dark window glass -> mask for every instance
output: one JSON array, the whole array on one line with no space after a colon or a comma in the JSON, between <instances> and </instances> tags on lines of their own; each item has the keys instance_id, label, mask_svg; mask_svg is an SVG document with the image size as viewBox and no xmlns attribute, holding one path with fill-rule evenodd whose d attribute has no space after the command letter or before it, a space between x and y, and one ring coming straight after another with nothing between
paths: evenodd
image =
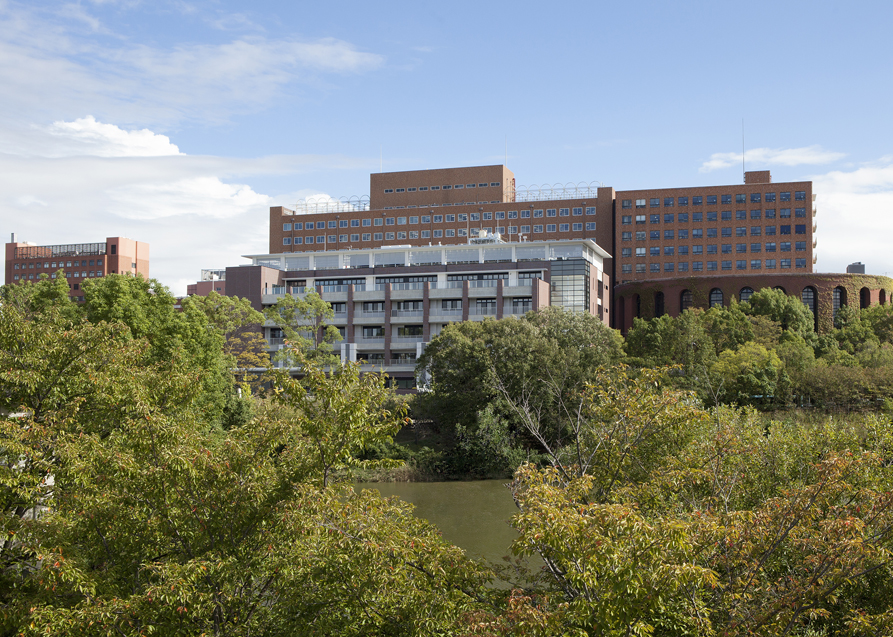
<instances>
[{"instance_id":1,"label":"dark window glass","mask_svg":"<svg viewBox=\"0 0 893 637\"><path fill-rule=\"evenodd\" d=\"M706 197L706 205L716 205L717 203L717 196L715 195L711 195Z\"/></svg>"}]
</instances>

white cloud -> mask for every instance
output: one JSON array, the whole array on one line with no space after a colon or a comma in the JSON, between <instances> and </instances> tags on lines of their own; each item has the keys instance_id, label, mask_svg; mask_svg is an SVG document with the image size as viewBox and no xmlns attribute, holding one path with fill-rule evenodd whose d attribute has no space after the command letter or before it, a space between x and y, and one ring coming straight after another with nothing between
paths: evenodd
<instances>
[{"instance_id":1,"label":"white cloud","mask_svg":"<svg viewBox=\"0 0 893 637\"><path fill-rule=\"evenodd\" d=\"M746 151L746 159L749 165L766 166L778 165L785 166L810 165L819 165L833 162L843 158L846 154L826 150L817 145L807 147L788 149L757 148ZM700 173L742 165L742 153L715 153L701 165Z\"/></svg>"},{"instance_id":2,"label":"white cloud","mask_svg":"<svg viewBox=\"0 0 893 637\"><path fill-rule=\"evenodd\" d=\"M269 38L258 35L236 37L230 41L217 44L184 43L170 48L131 43L128 39L103 31L103 25L90 22L83 7L78 8L78 18L65 20L57 14L0 3L0 60L0 86L4 86L4 98L0 103L0 114L18 121L25 113L31 119L63 119L74 113L92 112L116 121L159 123L188 120L214 123L224 121L231 115L263 109L277 96L299 93L299 86L317 82L320 75L362 73L381 67L385 59L379 54L362 51L349 42L332 38Z\"/></svg>"},{"instance_id":3,"label":"white cloud","mask_svg":"<svg viewBox=\"0 0 893 637\"><path fill-rule=\"evenodd\" d=\"M181 154L178 147L170 142L167 136L154 133L147 129L126 131L114 125L98 122L91 114L89 116L69 122L57 121L46 129L48 133L70 143L66 145L72 154L92 155L102 157L131 157L176 155Z\"/></svg>"},{"instance_id":4,"label":"white cloud","mask_svg":"<svg viewBox=\"0 0 893 637\"><path fill-rule=\"evenodd\" d=\"M819 259L817 269L828 272L844 272L847 264L857 261L865 262L868 273L893 275L893 254L889 245L893 230L893 158L885 157L875 163L850 171L834 171L813 177L817 211L816 217L818 245L817 252Z\"/></svg>"},{"instance_id":5,"label":"white cloud","mask_svg":"<svg viewBox=\"0 0 893 637\"><path fill-rule=\"evenodd\" d=\"M29 153L0 153L0 216L4 232L16 232L21 240L44 244L100 241L109 236L127 236L151 244L151 274L178 294L184 294L186 282L194 282L201 268L242 264L241 255L265 253L268 249L269 205L291 205L298 199L313 196L322 201L334 200L318 190L307 189L277 194L260 193L249 183L252 176L299 175L310 171L365 168L363 161L341 156L276 156L245 159L175 154L176 145L166 137L149 130L131 131L86 117L76 126L54 126L53 131L64 131L61 137L46 128L30 127L22 141ZM60 139L71 146L72 152L59 152ZM149 157L151 149L163 151Z\"/></svg>"}]
</instances>

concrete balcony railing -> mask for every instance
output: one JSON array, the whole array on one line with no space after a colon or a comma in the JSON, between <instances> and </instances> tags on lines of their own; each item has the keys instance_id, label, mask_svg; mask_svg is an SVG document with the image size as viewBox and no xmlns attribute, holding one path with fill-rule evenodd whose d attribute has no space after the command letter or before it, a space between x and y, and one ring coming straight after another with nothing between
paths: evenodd
<instances>
[{"instance_id":1,"label":"concrete balcony railing","mask_svg":"<svg viewBox=\"0 0 893 637\"><path fill-rule=\"evenodd\" d=\"M422 342L424 339L423 335L408 335L406 336L393 336L391 340L394 342L403 343L407 343Z\"/></svg>"},{"instance_id":2,"label":"concrete balcony railing","mask_svg":"<svg viewBox=\"0 0 893 637\"><path fill-rule=\"evenodd\" d=\"M405 318L421 318L425 315L423 310L394 310L391 314L392 317Z\"/></svg>"},{"instance_id":3,"label":"concrete balcony railing","mask_svg":"<svg viewBox=\"0 0 893 637\"><path fill-rule=\"evenodd\" d=\"M469 312L468 312L470 316L495 316L497 312L495 306L493 307L475 307L469 308Z\"/></svg>"},{"instance_id":4,"label":"concrete balcony railing","mask_svg":"<svg viewBox=\"0 0 893 637\"><path fill-rule=\"evenodd\" d=\"M431 316L457 317L461 317L463 314L463 310L460 308L442 309L444 308L431 308L430 313Z\"/></svg>"},{"instance_id":5,"label":"concrete balcony railing","mask_svg":"<svg viewBox=\"0 0 893 637\"><path fill-rule=\"evenodd\" d=\"M389 362L390 365L403 365L414 366L418 363L416 358L404 358L402 359L390 359Z\"/></svg>"}]
</instances>

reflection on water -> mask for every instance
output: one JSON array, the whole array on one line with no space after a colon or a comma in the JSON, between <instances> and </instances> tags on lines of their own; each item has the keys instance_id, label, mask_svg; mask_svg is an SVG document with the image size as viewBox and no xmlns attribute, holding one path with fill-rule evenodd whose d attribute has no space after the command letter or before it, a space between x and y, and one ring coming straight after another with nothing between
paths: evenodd
<instances>
[{"instance_id":1,"label":"reflection on water","mask_svg":"<svg viewBox=\"0 0 893 637\"><path fill-rule=\"evenodd\" d=\"M506 485L509 480L487 480L483 481L426 482L410 483L358 483L356 488L377 490L384 496L397 496L415 506L415 514L437 526L446 540L466 550L469 556L480 557L497 562L510 553L510 545L518 534L509 524L511 517L518 511Z\"/></svg>"}]
</instances>

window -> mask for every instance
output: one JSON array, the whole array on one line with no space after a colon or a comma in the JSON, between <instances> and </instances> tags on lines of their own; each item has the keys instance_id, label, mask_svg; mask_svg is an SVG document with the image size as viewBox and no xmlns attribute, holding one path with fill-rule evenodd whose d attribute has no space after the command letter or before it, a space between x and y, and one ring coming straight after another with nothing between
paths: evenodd
<instances>
[{"instance_id":1,"label":"window","mask_svg":"<svg viewBox=\"0 0 893 637\"><path fill-rule=\"evenodd\" d=\"M510 219L517 219L518 217L518 211L508 211L507 214L507 218ZM459 220L465 220L463 219L459 218L461 219Z\"/></svg>"},{"instance_id":2,"label":"window","mask_svg":"<svg viewBox=\"0 0 893 637\"><path fill-rule=\"evenodd\" d=\"M781 259L780 262L780 268L783 269L790 269L791 265L791 261L788 257L787 259Z\"/></svg>"},{"instance_id":3,"label":"window","mask_svg":"<svg viewBox=\"0 0 893 637\"><path fill-rule=\"evenodd\" d=\"M736 220L745 220L747 217L746 210L736 210Z\"/></svg>"},{"instance_id":4,"label":"window","mask_svg":"<svg viewBox=\"0 0 893 637\"><path fill-rule=\"evenodd\" d=\"M681 272L687 272L689 266L688 262L679 262L678 265L678 271Z\"/></svg>"},{"instance_id":5,"label":"window","mask_svg":"<svg viewBox=\"0 0 893 637\"><path fill-rule=\"evenodd\" d=\"M703 246L701 245L696 245L692 246L692 254L695 255L699 255L703 254Z\"/></svg>"},{"instance_id":6,"label":"window","mask_svg":"<svg viewBox=\"0 0 893 637\"><path fill-rule=\"evenodd\" d=\"M362 236L362 241L367 242L371 240L371 234L369 233L363 233Z\"/></svg>"},{"instance_id":7,"label":"window","mask_svg":"<svg viewBox=\"0 0 893 637\"><path fill-rule=\"evenodd\" d=\"M698 228L692 230L692 238L695 239L699 239L703 237L703 229Z\"/></svg>"},{"instance_id":8,"label":"window","mask_svg":"<svg viewBox=\"0 0 893 637\"><path fill-rule=\"evenodd\" d=\"M765 250L768 252L775 252L776 250L776 244L773 242L769 242L765 244Z\"/></svg>"},{"instance_id":9,"label":"window","mask_svg":"<svg viewBox=\"0 0 893 637\"><path fill-rule=\"evenodd\" d=\"M649 238L652 240L659 240L660 236L660 231L651 230L649 234Z\"/></svg>"},{"instance_id":10,"label":"window","mask_svg":"<svg viewBox=\"0 0 893 637\"><path fill-rule=\"evenodd\" d=\"M738 237L742 237L747 236L747 228L745 227L736 227L736 236Z\"/></svg>"},{"instance_id":11,"label":"window","mask_svg":"<svg viewBox=\"0 0 893 637\"><path fill-rule=\"evenodd\" d=\"M474 213L470 213L470 220L473 221L479 221L480 219L480 214L475 212ZM436 218L435 216L435 220L436 222Z\"/></svg>"},{"instance_id":12,"label":"window","mask_svg":"<svg viewBox=\"0 0 893 637\"><path fill-rule=\"evenodd\" d=\"M448 237L454 237L455 235L455 230L453 229L446 229L445 232L445 236Z\"/></svg>"},{"instance_id":13,"label":"window","mask_svg":"<svg viewBox=\"0 0 893 637\"><path fill-rule=\"evenodd\" d=\"M806 199L806 192L804 191L796 191L795 194L795 200L800 201L805 201Z\"/></svg>"},{"instance_id":14,"label":"window","mask_svg":"<svg viewBox=\"0 0 893 637\"><path fill-rule=\"evenodd\" d=\"M791 216L791 212L790 208L783 208L779 210L779 217L782 218L790 218Z\"/></svg>"},{"instance_id":15,"label":"window","mask_svg":"<svg viewBox=\"0 0 893 637\"><path fill-rule=\"evenodd\" d=\"M586 222L586 231L595 231L596 229L596 222ZM574 224L575 226L580 224Z\"/></svg>"},{"instance_id":16,"label":"window","mask_svg":"<svg viewBox=\"0 0 893 637\"><path fill-rule=\"evenodd\" d=\"M696 212L692 213L692 221L695 222L702 222L703 220L703 213L701 212Z\"/></svg>"},{"instance_id":17,"label":"window","mask_svg":"<svg viewBox=\"0 0 893 637\"><path fill-rule=\"evenodd\" d=\"M736 246L736 252L739 253L746 253L747 249L747 245L744 243L737 243Z\"/></svg>"},{"instance_id":18,"label":"window","mask_svg":"<svg viewBox=\"0 0 893 637\"><path fill-rule=\"evenodd\" d=\"M412 224L418 224L419 222L419 217L415 216L411 216L410 218L409 216L409 223Z\"/></svg>"},{"instance_id":19,"label":"window","mask_svg":"<svg viewBox=\"0 0 893 637\"><path fill-rule=\"evenodd\" d=\"M635 267L636 273L645 273L646 271L646 264L644 263L637 263Z\"/></svg>"},{"instance_id":20,"label":"window","mask_svg":"<svg viewBox=\"0 0 893 637\"><path fill-rule=\"evenodd\" d=\"M283 245L291 245L291 239L290 237L287 237L283 238Z\"/></svg>"},{"instance_id":21,"label":"window","mask_svg":"<svg viewBox=\"0 0 893 637\"><path fill-rule=\"evenodd\" d=\"M746 203L746 195L744 194L736 194L735 199L736 203Z\"/></svg>"},{"instance_id":22,"label":"window","mask_svg":"<svg viewBox=\"0 0 893 637\"><path fill-rule=\"evenodd\" d=\"M559 216L569 216L570 214L570 209L568 208L562 208L560 209L559 210Z\"/></svg>"},{"instance_id":23,"label":"window","mask_svg":"<svg viewBox=\"0 0 893 637\"><path fill-rule=\"evenodd\" d=\"M504 220L505 218L505 212L503 211L496 211L495 214L495 219L498 220Z\"/></svg>"},{"instance_id":24,"label":"window","mask_svg":"<svg viewBox=\"0 0 893 637\"><path fill-rule=\"evenodd\" d=\"M385 220L385 225L390 226L395 225L396 220L392 217L387 217Z\"/></svg>"},{"instance_id":25,"label":"window","mask_svg":"<svg viewBox=\"0 0 893 637\"><path fill-rule=\"evenodd\" d=\"M732 203L732 195L730 194L723 194L721 197L721 203L724 205L728 205Z\"/></svg>"},{"instance_id":26,"label":"window","mask_svg":"<svg viewBox=\"0 0 893 637\"><path fill-rule=\"evenodd\" d=\"M799 217L802 218L806 217L806 209L804 208L796 208L795 211L795 217Z\"/></svg>"},{"instance_id":27,"label":"window","mask_svg":"<svg viewBox=\"0 0 893 637\"><path fill-rule=\"evenodd\" d=\"M761 269L761 260L751 260L750 263L750 269L753 270L757 270Z\"/></svg>"},{"instance_id":28,"label":"window","mask_svg":"<svg viewBox=\"0 0 893 637\"><path fill-rule=\"evenodd\" d=\"M731 270L732 268L732 261L730 260L723 260L721 263L721 269L724 270Z\"/></svg>"},{"instance_id":29,"label":"window","mask_svg":"<svg viewBox=\"0 0 893 637\"><path fill-rule=\"evenodd\" d=\"M338 235L338 241L346 243L348 240L348 235L346 234L341 234L343 235Z\"/></svg>"},{"instance_id":30,"label":"window","mask_svg":"<svg viewBox=\"0 0 893 637\"><path fill-rule=\"evenodd\" d=\"M581 223L576 223L572 224L572 230L575 232L584 230L583 229L583 224ZM593 230L594 228L594 222L593 225Z\"/></svg>"},{"instance_id":31,"label":"window","mask_svg":"<svg viewBox=\"0 0 893 637\"><path fill-rule=\"evenodd\" d=\"M632 222L632 216L630 215L623 215L622 218L622 225L630 225Z\"/></svg>"},{"instance_id":32,"label":"window","mask_svg":"<svg viewBox=\"0 0 893 637\"><path fill-rule=\"evenodd\" d=\"M706 236L709 238L716 238L717 236L717 232L718 232L716 228L708 228L706 232Z\"/></svg>"},{"instance_id":33,"label":"window","mask_svg":"<svg viewBox=\"0 0 893 637\"><path fill-rule=\"evenodd\" d=\"M737 260L736 263L736 269L739 270L746 270L747 268L747 264L746 260Z\"/></svg>"},{"instance_id":34,"label":"window","mask_svg":"<svg viewBox=\"0 0 893 637\"><path fill-rule=\"evenodd\" d=\"M689 217L688 213L679 213L678 216L678 220L681 224L682 223L688 222L689 218Z\"/></svg>"},{"instance_id":35,"label":"window","mask_svg":"<svg viewBox=\"0 0 893 637\"><path fill-rule=\"evenodd\" d=\"M588 216L597 214L596 213L596 208L594 207L586 207L586 215Z\"/></svg>"},{"instance_id":36,"label":"window","mask_svg":"<svg viewBox=\"0 0 893 637\"><path fill-rule=\"evenodd\" d=\"M303 237L295 237L293 240L294 244L297 245L301 245L303 242Z\"/></svg>"},{"instance_id":37,"label":"window","mask_svg":"<svg viewBox=\"0 0 893 637\"><path fill-rule=\"evenodd\" d=\"M622 247L621 252L622 257L631 257L632 255L631 248L623 248Z\"/></svg>"},{"instance_id":38,"label":"window","mask_svg":"<svg viewBox=\"0 0 893 637\"><path fill-rule=\"evenodd\" d=\"M435 229L437 230L433 230L433 237L436 238L442 238L443 236L443 230L441 229Z\"/></svg>"},{"instance_id":39,"label":"window","mask_svg":"<svg viewBox=\"0 0 893 637\"><path fill-rule=\"evenodd\" d=\"M706 205L710 205L713 206L717 205L717 197L716 195L706 196Z\"/></svg>"},{"instance_id":40,"label":"window","mask_svg":"<svg viewBox=\"0 0 893 637\"><path fill-rule=\"evenodd\" d=\"M489 186L490 185L492 187L496 187L500 186L500 182L490 182Z\"/></svg>"},{"instance_id":41,"label":"window","mask_svg":"<svg viewBox=\"0 0 893 637\"><path fill-rule=\"evenodd\" d=\"M664 250L664 255L667 256L672 256L674 253L674 247L672 246L665 246L663 250Z\"/></svg>"},{"instance_id":42,"label":"window","mask_svg":"<svg viewBox=\"0 0 893 637\"><path fill-rule=\"evenodd\" d=\"M687 229L682 229L678 230L678 239L682 240L683 239L688 239L689 234Z\"/></svg>"},{"instance_id":43,"label":"window","mask_svg":"<svg viewBox=\"0 0 893 637\"><path fill-rule=\"evenodd\" d=\"M667 240L673 240L674 236L674 231L672 230L665 230L664 233L664 239Z\"/></svg>"},{"instance_id":44,"label":"window","mask_svg":"<svg viewBox=\"0 0 893 637\"><path fill-rule=\"evenodd\" d=\"M765 226L765 235L770 236L774 236L776 233L776 226L772 225L773 226Z\"/></svg>"},{"instance_id":45,"label":"window","mask_svg":"<svg viewBox=\"0 0 893 637\"><path fill-rule=\"evenodd\" d=\"M681 255L687 255L689 252L689 247L687 246L679 246L678 249L678 254Z\"/></svg>"},{"instance_id":46,"label":"window","mask_svg":"<svg viewBox=\"0 0 893 637\"><path fill-rule=\"evenodd\" d=\"M653 214L649 216L650 222L652 224L659 224L660 222L660 215L658 214Z\"/></svg>"},{"instance_id":47,"label":"window","mask_svg":"<svg viewBox=\"0 0 893 637\"><path fill-rule=\"evenodd\" d=\"M757 253L761 251L761 244L759 243L751 243L750 246L750 252L753 253Z\"/></svg>"},{"instance_id":48,"label":"window","mask_svg":"<svg viewBox=\"0 0 893 637\"><path fill-rule=\"evenodd\" d=\"M703 271L703 262L701 261L693 261L692 264L692 270L696 272L699 272Z\"/></svg>"},{"instance_id":49,"label":"window","mask_svg":"<svg viewBox=\"0 0 893 637\"><path fill-rule=\"evenodd\" d=\"M674 221L674 215L671 213L667 213L669 214L664 214L664 223L673 223Z\"/></svg>"},{"instance_id":50,"label":"window","mask_svg":"<svg viewBox=\"0 0 893 637\"><path fill-rule=\"evenodd\" d=\"M660 256L660 247L658 246L653 246L649 248L649 252L651 256Z\"/></svg>"},{"instance_id":51,"label":"window","mask_svg":"<svg viewBox=\"0 0 893 637\"><path fill-rule=\"evenodd\" d=\"M556 209L546 209L546 216L549 217L555 217L557 212Z\"/></svg>"},{"instance_id":52,"label":"window","mask_svg":"<svg viewBox=\"0 0 893 637\"><path fill-rule=\"evenodd\" d=\"M621 233L622 237L622 241L631 241L632 239L632 232L628 231L625 231Z\"/></svg>"},{"instance_id":53,"label":"window","mask_svg":"<svg viewBox=\"0 0 893 637\"><path fill-rule=\"evenodd\" d=\"M636 199L636 208L645 208L646 206L646 199L642 198L643 199Z\"/></svg>"},{"instance_id":54,"label":"window","mask_svg":"<svg viewBox=\"0 0 893 637\"><path fill-rule=\"evenodd\" d=\"M569 232L569 224L565 223L561 223L563 224L559 224L559 231L562 232Z\"/></svg>"},{"instance_id":55,"label":"window","mask_svg":"<svg viewBox=\"0 0 893 637\"><path fill-rule=\"evenodd\" d=\"M755 210L751 210L750 213L750 218L753 220L757 220L761 219L761 210L757 209Z\"/></svg>"},{"instance_id":56,"label":"window","mask_svg":"<svg viewBox=\"0 0 893 637\"><path fill-rule=\"evenodd\" d=\"M312 236L309 236L305 237L305 243L308 244L313 244L314 242L314 237Z\"/></svg>"},{"instance_id":57,"label":"window","mask_svg":"<svg viewBox=\"0 0 893 637\"><path fill-rule=\"evenodd\" d=\"M707 221L710 222L716 222L717 220L717 212L715 211L708 211L707 214Z\"/></svg>"},{"instance_id":58,"label":"window","mask_svg":"<svg viewBox=\"0 0 893 637\"><path fill-rule=\"evenodd\" d=\"M636 224L645 224L646 222L646 215L642 214L644 215L636 215Z\"/></svg>"},{"instance_id":59,"label":"window","mask_svg":"<svg viewBox=\"0 0 893 637\"><path fill-rule=\"evenodd\" d=\"M646 256L645 249L644 247L637 247L636 250L636 257L644 257Z\"/></svg>"},{"instance_id":60,"label":"window","mask_svg":"<svg viewBox=\"0 0 893 637\"><path fill-rule=\"evenodd\" d=\"M395 233L393 232L386 232L385 235L385 239L389 241L394 240L395 240Z\"/></svg>"},{"instance_id":61,"label":"window","mask_svg":"<svg viewBox=\"0 0 893 637\"><path fill-rule=\"evenodd\" d=\"M678 205L681 206L688 206L688 198L687 196L685 197L678 197Z\"/></svg>"},{"instance_id":62,"label":"window","mask_svg":"<svg viewBox=\"0 0 893 637\"><path fill-rule=\"evenodd\" d=\"M780 234L783 235L790 235L791 233L791 226L789 225L781 225L780 228Z\"/></svg>"},{"instance_id":63,"label":"window","mask_svg":"<svg viewBox=\"0 0 893 637\"><path fill-rule=\"evenodd\" d=\"M796 225L795 226L795 234L805 234L806 232L806 228L805 224L798 224Z\"/></svg>"},{"instance_id":64,"label":"window","mask_svg":"<svg viewBox=\"0 0 893 637\"><path fill-rule=\"evenodd\" d=\"M447 214L443 216L446 223L454 223L455 221L455 215L453 214Z\"/></svg>"},{"instance_id":65,"label":"window","mask_svg":"<svg viewBox=\"0 0 893 637\"><path fill-rule=\"evenodd\" d=\"M776 265L776 260L774 259L769 259L765 260L765 268L768 269L775 269Z\"/></svg>"},{"instance_id":66,"label":"window","mask_svg":"<svg viewBox=\"0 0 893 637\"><path fill-rule=\"evenodd\" d=\"M659 272L660 270L660 264L658 263L651 263L650 266L650 271L653 272Z\"/></svg>"},{"instance_id":67,"label":"window","mask_svg":"<svg viewBox=\"0 0 893 637\"><path fill-rule=\"evenodd\" d=\"M806 259L802 258L799 258L795 259L795 267L798 268L805 268L806 266Z\"/></svg>"},{"instance_id":68,"label":"window","mask_svg":"<svg viewBox=\"0 0 893 637\"><path fill-rule=\"evenodd\" d=\"M761 230L762 230L760 226L752 226L750 230L750 235L753 236L760 236L761 234Z\"/></svg>"},{"instance_id":69,"label":"window","mask_svg":"<svg viewBox=\"0 0 893 637\"><path fill-rule=\"evenodd\" d=\"M791 243L789 242L781 242L779 245L781 251L789 252L791 249Z\"/></svg>"},{"instance_id":70,"label":"window","mask_svg":"<svg viewBox=\"0 0 893 637\"><path fill-rule=\"evenodd\" d=\"M674 266L675 264L671 262L666 262L668 263L664 263L664 271L667 272L673 272L674 270Z\"/></svg>"},{"instance_id":71,"label":"window","mask_svg":"<svg viewBox=\"0 0 893 637\"><path fill-rule=\"evenodd\" d=\"M383 219L379 218L375 218L374 221L374 226L382 226L383 224Z\"/></svg>"},{"instance_id":72,"label":"window","mask_svg":"<svg viewBox=\"0 0 893 637\"><path fill-rule=\"evenodd\" d=\"M650 207L659 207L660 205L660 199L658 198L651 198L650 201Z\"/></svg>"},{"instance_id":73,"label":"window","mask_svg":"<svg viewBox=\"0 0 893 637\"><path fill-rule=\"evenodd\" d=\"M488 221L492 220L492 212L484 212L482 218L484 220Z\"/></svg>"},{"instance_id":74,"label":"window","mask_svg":"<svg viewBox=\"0 0 893 637\"><path fill-rule=\"evenodd\" d=\"M284 223L283 226L283 231L291 231L291 223Z\"/></svg>"},{"instance_id":75,"label":"window","mask_svg":"<svg viewBox=\"0 0 893 637\"><path fill-rule=\"evenodd\" d=\"M708 244L707 247L707 253L710 254L717 254L717 245L715 244Z\"/></svg>"},{"instance_id":76,"label":"window","mask_svg":"<svg viewBox=\"0 0 893 637\"><path fill-rule=\"evenodd\" d=\"M543 225L534 225L533 228L533 232L536 233L542 233L543 231Z\"/></svg>"},{"instance_id":77,"label":"window","mask_svg":"<svg viewBox=\"0 0 893 637\"><path fill-rule=\"evenodd\" d=\"M632 264L623 264L622 267L622 273L627 274L631 274L632 272Z\"/></svg>"},{"instance_id":78,"label":"window","mask_svg":"<svg viewBox=\"0 0 893 637\"><path fill-rule=\"evenodd\" d=\"M546 224L546 232L550 233L555 232L556 232L556 224Z\"/></svg>"},{"instance_id":79,"label":"window","mask_svg":"<svg viewBox=\"0 0 893 637\"><path fill-rule=\"evenodd\" d=\"M339 223L339 228L345 228L349 227L348 225L349 221L347 220L340 220Z\"/></svg>"},{"instance_id":80,"label":"window","mask_svg":"<svg viewBox=\"0 0 893 637\"><path fill-rule=\"evenodd\" d=\"M520 231L523 234L529 234L531 231L531 226L529 225L522 225Z\"/></svg>"},{"instance_id":81,"label":"window","mask_svg":"<svg viewBox=\"0 0 893 637\"><path fill-rule=\"evenodd\" d=\"M325 229L326 226L324 221L317 221L316 224L316 229ZM312 226L308 226L307 230L308 229L311 229Z\"/></svg>"},{"instance_id":82,"label":"window","mask_svg":"<svg viewBox=\"0 0 893 637\"><path fill-rule=\"evenodd\" d=\"M732 218L732 214L730 210L725 210L727 211L722 211L721 216L722 220L725 221L730 221Z\"/></svg>"},{"instance_id":83,"label":"window","mask_svg":"<svg viewBox=\"0 0 893 637\"><path fill-rule=\"evenodd\" d=\"M709 295L709 306L712 307L722 306L724 301L723 292L717 288L713 288Z\"/></svg>"},{"instance_id":84,"label":"window","mask_svg":"<svg viewBox=\"0 0 893 637\"><path fill-rule=\"evenodd\" d=\"M804 241L797 241L799 242L795 242L795 250L798 251L805 251L806 249L806 242Z\"/></svg>"},{"instance_id":85,"label":"window","mask_svg":"<svg viewBox=\"0 0 893 637\"><path fill-rule=\"evenodd\" d=\"M624 199L626 200L622 200L622 208L624 209L628 209L632 207L632 201L629 199Z\"/></svg>"}]
</instances>

